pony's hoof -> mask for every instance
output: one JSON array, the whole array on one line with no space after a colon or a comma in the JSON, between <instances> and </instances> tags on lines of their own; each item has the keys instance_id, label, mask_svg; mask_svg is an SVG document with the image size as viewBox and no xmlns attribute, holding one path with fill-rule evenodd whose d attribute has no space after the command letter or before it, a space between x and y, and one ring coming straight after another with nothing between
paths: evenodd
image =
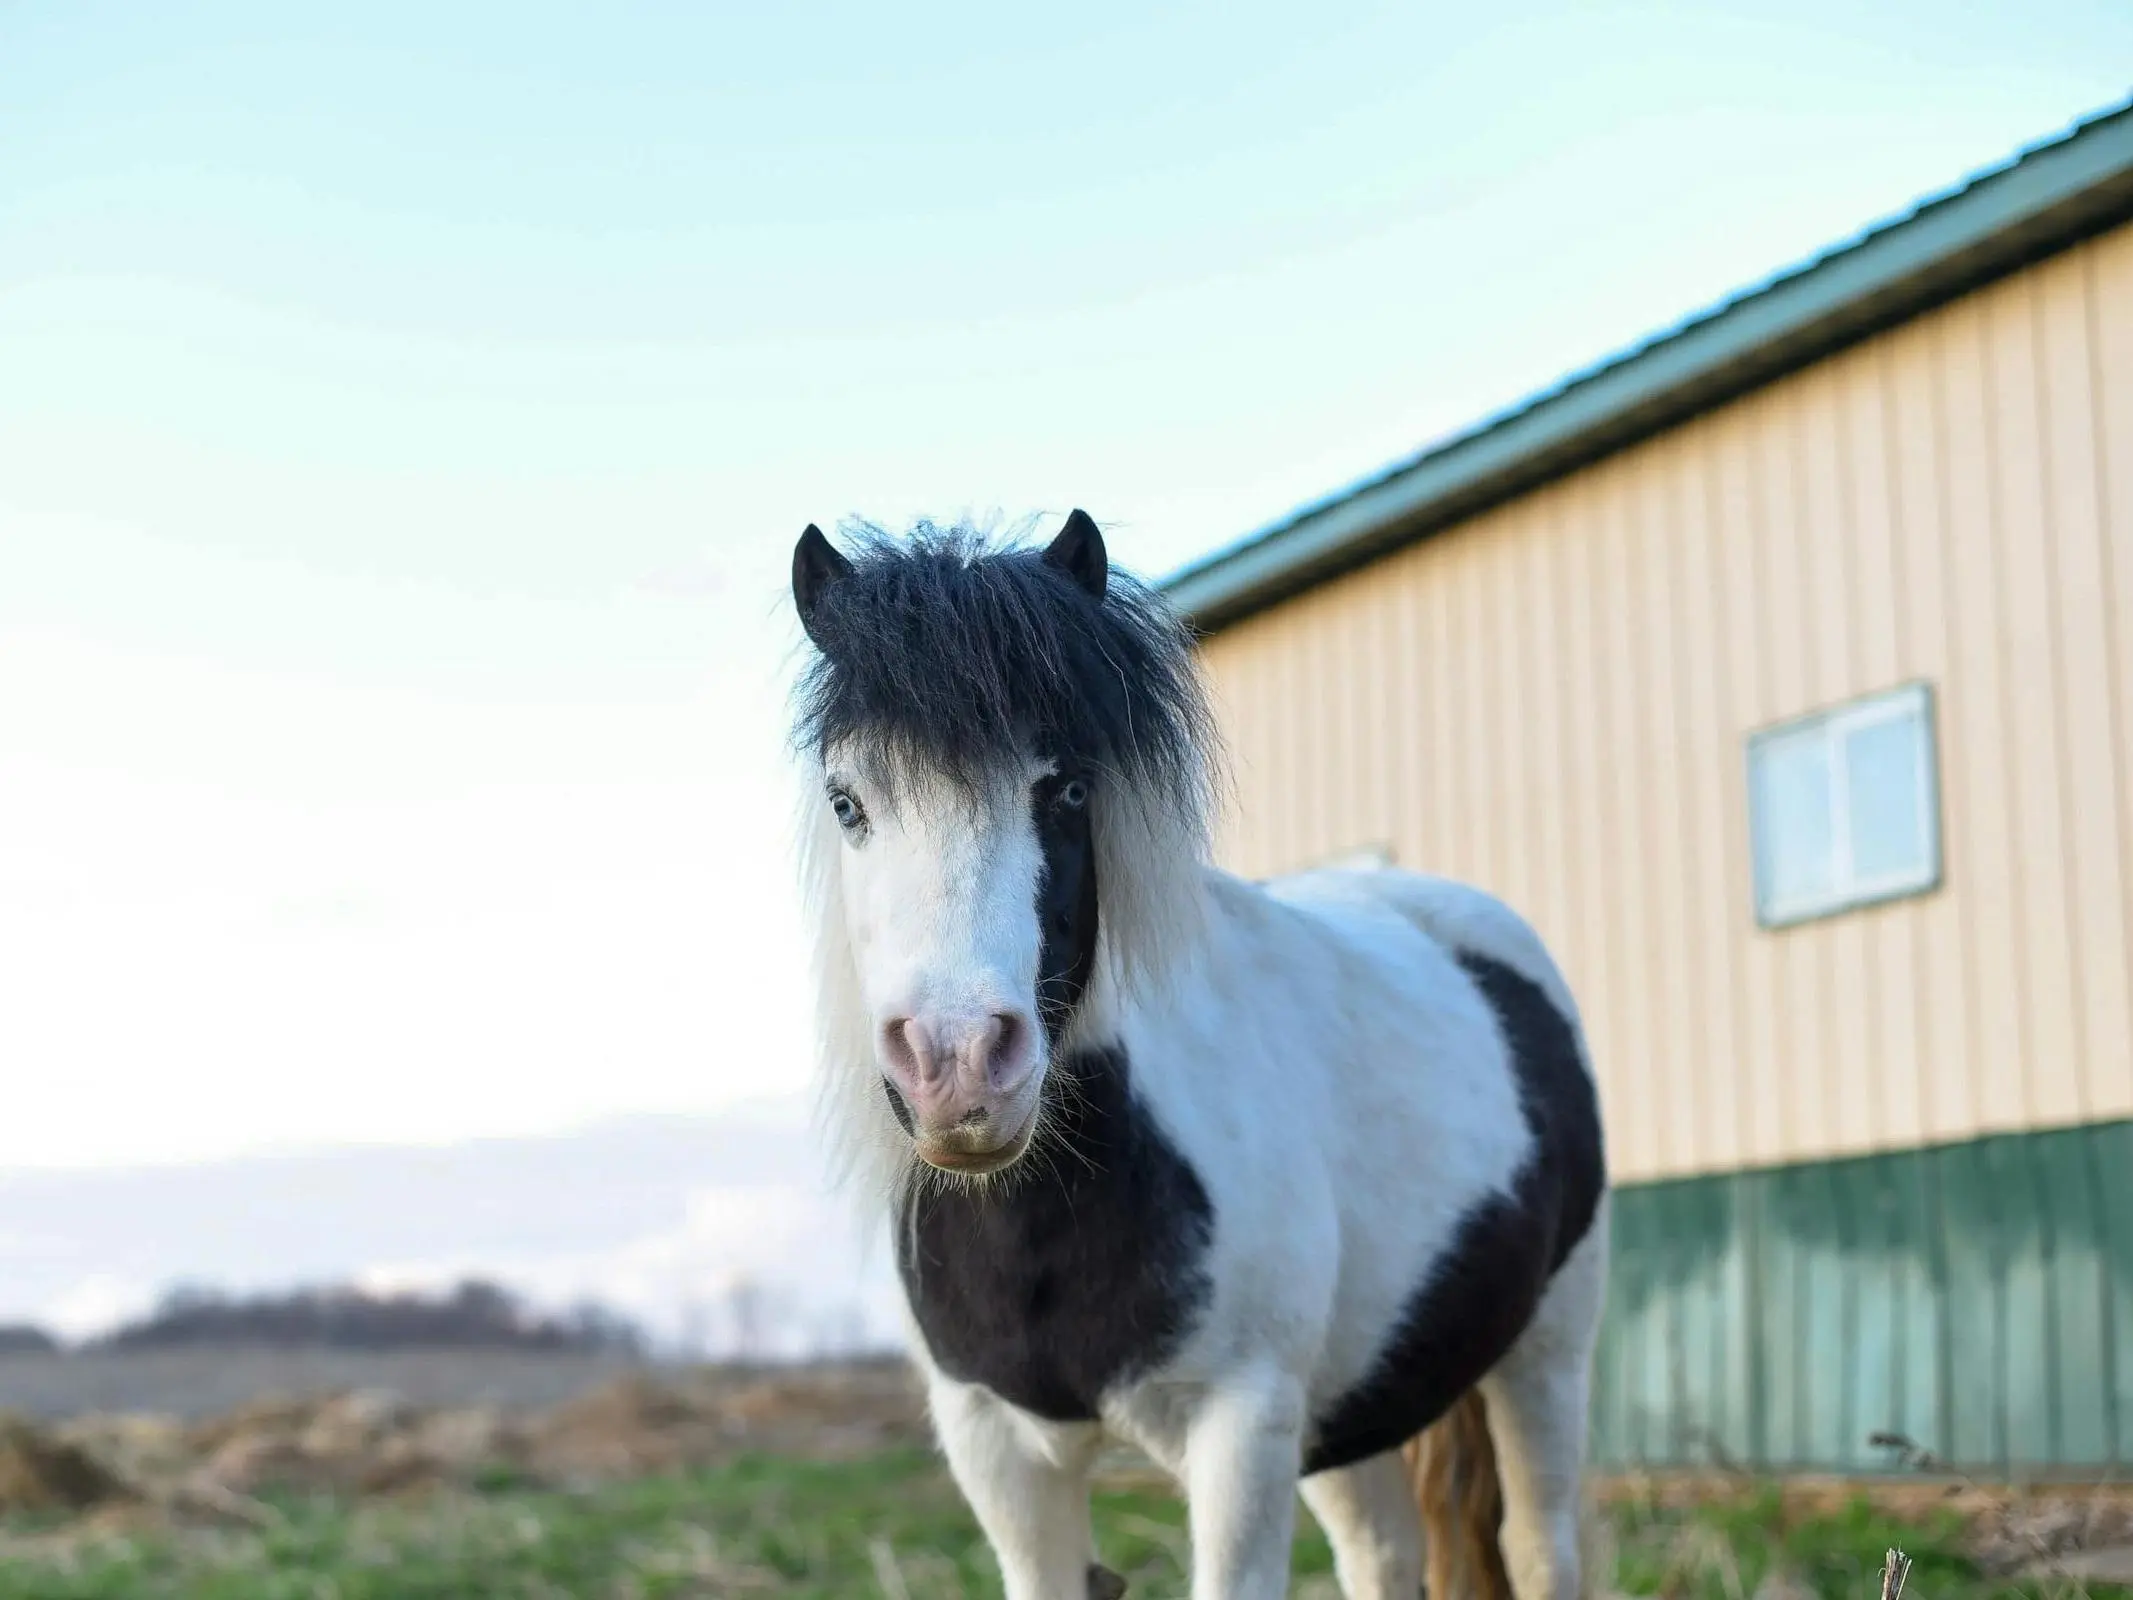
<instances>
[{"instance_id":1,"label":"pony's hoof","mask_svg":"<svg viewBox=\"0 0 2133 1600\"><path fill-rule=\"evenodd\" d=\"M1118 1574L1100 1565L1092 1564L1087 1568L1087 1600L1121 1600L1128 1590L1125 1580Z\"/></svg>"}]
</instances>

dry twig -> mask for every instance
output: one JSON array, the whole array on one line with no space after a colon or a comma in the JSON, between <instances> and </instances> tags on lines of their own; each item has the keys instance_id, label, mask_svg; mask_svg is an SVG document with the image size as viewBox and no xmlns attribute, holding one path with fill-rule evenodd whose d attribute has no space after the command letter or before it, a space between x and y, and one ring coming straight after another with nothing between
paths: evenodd
<instances>
[{"instance_id":1,"label":"dry twig","mask_svg":"<svg viewBox=\"0 0 2133 1600\"><path fill-rule=\"evenodd\" d=\"M1899 1549L1891 1547L1887 1550L1882 1575L1881 1600L1901 1600L1902 1591L1912 1565L1911 1559Z\"/></svg>"}]
</instances>

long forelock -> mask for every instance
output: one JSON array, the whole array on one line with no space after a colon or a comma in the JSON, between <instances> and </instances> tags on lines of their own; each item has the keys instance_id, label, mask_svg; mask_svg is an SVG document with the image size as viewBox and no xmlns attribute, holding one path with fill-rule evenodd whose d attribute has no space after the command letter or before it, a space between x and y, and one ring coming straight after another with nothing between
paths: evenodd
<instances>
[{"instance_id":1,"label":"long forelock","mask_svg":"<svg viewBox=\"0 0 2133 1600\"><path fill-rule=\"evenodd\" d=\"M921 523L901 539L865 523L849 526L853 570L826 588L809 623L818 649L800 679L795 736L819 760L836 748L865 751L878 779L890 783L922 774L974 794L1033 755L1082 764L1133 806L1173 811L1204 854L1217 736L1186 628L1157 594L1115 570L1100 605L1034 549L991 540L973 529Z\"/></svg>"}]
</instances>

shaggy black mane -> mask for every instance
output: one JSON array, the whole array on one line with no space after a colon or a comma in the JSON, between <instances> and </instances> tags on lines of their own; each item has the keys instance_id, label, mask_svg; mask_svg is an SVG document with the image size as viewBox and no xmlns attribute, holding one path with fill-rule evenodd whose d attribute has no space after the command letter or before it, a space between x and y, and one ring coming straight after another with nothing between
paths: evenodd
<instances>
[{"instance_id":1,"label":"shaggy black mane","mask_svg":"<svg viewBox=\"0 0 2133 1600\"><path fill-rule=\"evenodd\" d=\"M1113 568L1101 602L1035 549L992 541L974 529L921 522L900 539L866 523L843 528L853 570L826 587L809 621L817 652L800 679L795 738L819 757L849 740L894 773L939 775L971 793L1033 751L1043 758L1127 781L1152 799L1198 811L1215 734L1184 625L1152 590Z\"/></svg>"}]
</instances>

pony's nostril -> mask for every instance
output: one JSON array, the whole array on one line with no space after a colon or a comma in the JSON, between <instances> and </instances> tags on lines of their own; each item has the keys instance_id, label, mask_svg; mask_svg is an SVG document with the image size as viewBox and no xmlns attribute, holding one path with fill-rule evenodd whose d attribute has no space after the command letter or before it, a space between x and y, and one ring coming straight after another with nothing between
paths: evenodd
<instances>
[{"instance_id":1,"label":"pony's nostril","mask_svg":"<svg viewBox=\"0 0 2133 1600\"><path fill-rule=\"evenodd\" d=\"M933 1053L930 1040L923 1026L914 1018L898 1017L883 1023L880 1034L880 1048L883 1061L893 1077L909 1088L929 1080L934 1074Z\"/></svg>"},{"instance_id":2,"label":"pony's nostril","mask_svg":"<svg viewBox=\"0 0 2133 1600\"><path fill-rule=\"evenodd\" d=\"M990 1018L990 1041L987 1053L988 1078L995 1089L1006 1089L1019 1082L1028 1072L1026 1043L1027 1025L1019 1014L1001 1011Z\"/></svg>"}]
</instances>

